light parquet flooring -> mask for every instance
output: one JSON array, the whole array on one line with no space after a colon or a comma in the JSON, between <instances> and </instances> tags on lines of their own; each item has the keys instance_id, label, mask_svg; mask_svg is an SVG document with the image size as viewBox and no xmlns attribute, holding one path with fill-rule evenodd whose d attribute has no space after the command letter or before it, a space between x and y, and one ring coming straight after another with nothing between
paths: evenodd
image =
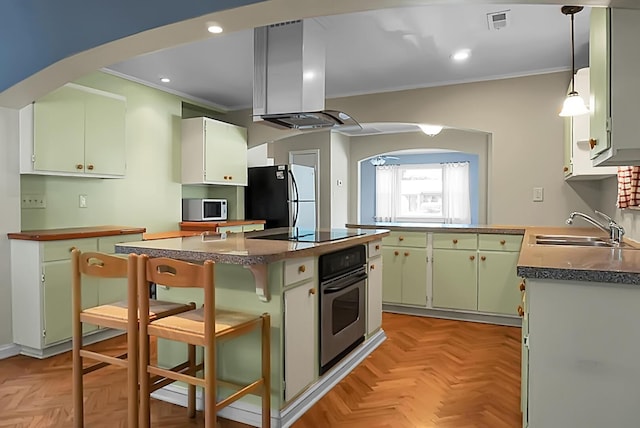
<instances>
[{"instance_id":1,"label":"light parquet flooring","mask_svg":"<svg viewBox=\"0 0 640 428\"><path fill-rule=\"evenodd\" d=\"M293 428L347 427L353 428L513 428L521 426L520 397L520 329L516 328L384 313L383 326L388 338L378 349L294 424ZM71 389L71 361L70 352L44 360L18 356L0 361L0 427L70 427L72 422ZM87 427L126 427L126 372L121 369L109 367L85 377L85 419ZM201 412L194 421L188 419L184 408L152 400L152 421L155 426L167 428L205 425ZM243 424L222 420L218 424L220 428L244 428ZM108 341L109 346L125 350L125 340L119 338Z\"/></svg>"}]
</instances>

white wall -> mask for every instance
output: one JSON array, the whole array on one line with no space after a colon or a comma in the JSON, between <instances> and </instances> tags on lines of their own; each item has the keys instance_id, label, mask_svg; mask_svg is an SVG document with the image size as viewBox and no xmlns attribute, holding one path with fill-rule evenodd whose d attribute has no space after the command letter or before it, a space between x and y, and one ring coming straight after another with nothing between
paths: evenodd
<instances>
[{"instance_id":1,"label":"white wall","mask_svg":"<svg viewBox=\"0 0 640 428\"><path fill-rule=\"evenodd\" d=\"M612 217L621 225L625 228L625 236L640 242L640 210L633 210L627 209L621 210L616 207L617 199L617 177L612 177L599 182L600 186L599 196L600 196L596 209Z\"/></svg>"},{"instance_id":2,"label":"white wall","mask_svg":"<svg viewBox=\"0 0 640 428\"><path fill-rule=\"evenodd\" d=\"M12 343L11 297L10 253L10 244L6 233L20 231L20 192L18 144L18 111L0 107L0 199L2 203L0 207L0 349L5 345Z\"/></svg>"},{"instance_id":3,"label":"white wall","mask_svg":"<svg viewBox=\"0 0 640 428\"><path fill-rule=\"evenodd\" d=\"M344 228L348 220L349 192L349 166L350 138L344 135L337 133L331 133L331 163L330 168L331 204L332 208L331 213L331 228Z\"/></svg>"}]
</instances>

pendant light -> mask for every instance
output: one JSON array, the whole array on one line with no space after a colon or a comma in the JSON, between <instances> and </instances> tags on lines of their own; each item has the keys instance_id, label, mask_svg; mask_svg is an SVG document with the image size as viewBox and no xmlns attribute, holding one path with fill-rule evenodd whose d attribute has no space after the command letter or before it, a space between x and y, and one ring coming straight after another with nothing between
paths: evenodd
<instances>
[{"instance_id":1,"label":"pendant light","mask_svg":"<svg viewBox=\"0 0 640 428\"><path fill-rule=\"evenodd\" d=\"M563 117L570 116L576 116L588 113L589 111L585 104L583 99L575 89L575 63L574 40L574 15L584 9L582 6L564 6L560 9L563 14L571 16L571 47L572 71L571 90L564 102L562 109L559 115Z\"/></svg>"}]
</instances>

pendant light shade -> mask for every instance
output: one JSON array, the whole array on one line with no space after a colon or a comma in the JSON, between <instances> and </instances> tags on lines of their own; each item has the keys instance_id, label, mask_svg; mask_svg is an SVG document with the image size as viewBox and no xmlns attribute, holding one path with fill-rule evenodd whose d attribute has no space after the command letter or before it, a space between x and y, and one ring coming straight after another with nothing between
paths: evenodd
<instances>
[{"instance_id":1,"label":"pendant light shade","mask_svg":"<svg viewBox=\"0 0 640 428\"><path fill-rule=\"evenodd\" d=\"M572 70L571 90L564 102L559 116L563 117L587 114L589 110L586 106L583 99L575 89L575 63L574 40L574 15L584 9L582 6L564 6L560 9L563 14L571 16L571 48Z\"/></svg>"}]
</instances>

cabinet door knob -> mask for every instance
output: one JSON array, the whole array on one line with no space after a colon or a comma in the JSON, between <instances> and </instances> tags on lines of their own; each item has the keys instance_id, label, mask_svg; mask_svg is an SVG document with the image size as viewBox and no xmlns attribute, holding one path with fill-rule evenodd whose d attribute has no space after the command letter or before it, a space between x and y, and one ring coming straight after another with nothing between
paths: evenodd
<instances>
[{"instance_id":1,"label":"cabinet door knob","mask_svg":"<svg viewBox=\"0 0 640 428\"><path fill-rule=\"evenodd\" d=\"M594 148L597 144L597 140L595 139L590 139L589 142L590 148L593 149L594 149Z\"/></svg>"},{"instance_id":2,"label":"cabinet door knob","mask_svg":"<svg viewBox=\"0 0 640 428\"><path fill-rule=\"evenodd\" d=\"M399 251L394 251L394 255L397 256L399 255Z\"/></svg>"},{"instance_id":3,"label":"cabinet door knob","mask_svg":"<svg viewBox=\"0 0 640 428\"><path fill-rule=\"evenodd\" d=\"M370 270L374 270L375 269L375 265L371 265L370 268Z\"/></svg>"},{"instance_id":4,"label":"cabinet door knob","mask_svg":"<svg viewBox=\"0 0 640 428\"><path fill-rule=\"evenodd\" d=\"M304 265L300 265L302 266L299 266L298 270L300 273L304 273L306 270L306 266Z\"/></svg>"},{"instance_id":5,"label":"cabinet door knob","mask_svg":"<svg viewBox=\"0 0 640 428\"><path fill-rule=\"evenodd\" d=\"M569 171L569 167L565 166L563 168L563 172L567 172Z\"/></svg>"},{"instance_id":6,"label":"cabinet door knob","mask_svg":"<svg viewBox=\"0 0 640 428\"><path fill-rule=\"evenodd\" d=\"M404 237L403 236L399 236L398 240L399 238L399 241L403 241L404 239Z\"/></svg>"},{"instance_id":7,"label":"cabinet door knob","mask_svg":"<svg viewBox=\"0 0 640 428\"><path fill-rule=\"evenodd\" d=\"M308 292L309 295L315 295L316 293L316 288L310 288Z\"/></svg>"},{"instance_id":8,"label":"cabinet door knob","mask_svg":"<svg viewBox=\"0 0 640 428\"><path fill-rule=\"evenodd\" d=\"M481 260L484 261L486 260L486 256L481 256Z\"/></svg>"},{"instance_id":9,"label":"cabinet door knob","mask_svg":"<svg viewBox=\"0 0 640 428\"><path fill-rule=\"evenodd\" d=\"M409 256L410 253L408 252L404 252L404 256Z\"/></svg>"},{"instance_id":10,"label":"cabinet door knob","mask_svg":"<svg viewBox=\"0 0 640 428\"><path fill-rule=\"evenodd\" d=\"M380 245L376 245L375 248L375 250L380 250Z\"/></svg>"},{"instance_id":11,"label":"cabinet door knob","mask_svg":"<svg viewBox=\"0 0 640 428\"><path fill-rule=\"evenodd\" d=\"M518 311L518 315L521 317L525 316L524 315L524 311L522 306L518 306L517 311Z\"/></svg>"},{"instance_id":12,"label":"cabinet door knob","mask_svg":"<svg viewBox=\"0 0 640 428\"><path fill-rule=\"evenodd\" d=\"M229 180L232 180L234 178L231 176L229 176Z\"/></svg>"},{"instance_id":13,"label":"cabinet door knob","mask_svg":"<svg viewBox=\"0 0 640 428\"><path fill-rule=\"evenodd\" d=\"M69 248L69 252L72 252L78 248L75 246L73 246Z\"/></svg>"},{"instance_id":14,"label":"cabinet door knob","mask_svg":"<svg viewBox=\"0 0 640 428\"><path fill-rule=\"evenodd\" d=\"M475 256L473 255L472 255L468 258L472 261L475 260Z\"/></svg>"},{"instance_id":15,"label":"cabinet door knob","mask_svg":"<svg viewBox=\"0 0 640 428\"><path fill-rule=\"evenodd\" d=\"M88 170L92 170L94 169L94 165L93 164L89 164L87 167Z\"/></svg>"},{"instance_id":16,"label":"cabinet door knob","mask_svg":"<svg viewBox=\"0 0 640 428\"><path fill-rule=\"evenodd\" d=\"M505 240L501 240L500 243L501 245L505 245L506 243L506 241Z\"/></svg>"},{"instance_id":17,"label":"cabinet door knob","mask_svg":"<svg viewBox=\"0 0 640 428\"><path fill-rule=\"evenodd\" d=\"M520 292L521 291L525 291L526 289L525 283L523 282L522 281L519 285Z\"/></svg>"},{"instance_id":18,"label":"cabinet door knob","mask_svg":"<svg viewBox=\"0 0 640 428\"><path fill-rule=\"evenodd\" d=\"M224 179L227 180L228 178L228 176L224 176Z\"/></svg>"},{"instance_id":19,"label":"cabinet door knob","mask_svg":"<svg viewBox=\"0 0 640 428\"><path fill-rule=\"evenodd\" d=\"M81 164L76 164L76 169L81 170L83 169L83 165Z\"/></svg>"},{"instance_id":20,"label":"cabinet door knob","mask_svg":"<svg viewBox=\"0 0 640 428\"><path fill-rule=\"evenodd\" d=\"M452 240L453 244L457 244L458 243L458 239L454 239Z\"/></svg>"}]
</instances>

